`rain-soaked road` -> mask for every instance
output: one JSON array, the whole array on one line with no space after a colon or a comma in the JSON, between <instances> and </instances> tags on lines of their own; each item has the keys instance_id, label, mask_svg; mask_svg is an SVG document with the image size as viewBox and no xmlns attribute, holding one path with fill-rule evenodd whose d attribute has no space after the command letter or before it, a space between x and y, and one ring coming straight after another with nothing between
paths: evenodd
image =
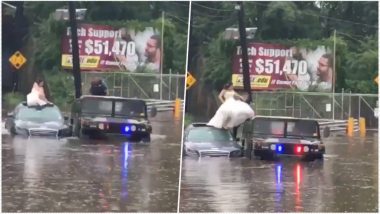
<instances>
[{"instance_id":1,"label":"rain-soaked road","mask_svg":"<svg viewBox=\"0 0 380 214\"><path fill-rule=\"evenodd\" d=\"M200 160L186 157L183 161L181 191L180 211L193 212L347 212L378 212L378 139L377 135L369 136L364 139L359 137L351 139L344 137L330 137L325 141L327 153L324 161L304 162L288 158L274 162L255 160L249 160L245 158L230 159L224 158L204 158Z\"/></svg>"},{"instance_id":2,"label":"rain-soaked road","mask_svg":"<svg viewBox=\"0 0 380 214\"><path fill-rule=\"evenodd\" d=\"M29 140L18 137L12 139L3 129L2 142L2 212L88 212L111 211L146 212L177 212L178 188L182 119L175 121L172 116L172 112L166 113L159 113L156 117L151 119L153 127L152 141L150 145L124 142L88 141L84 142L74 138L57 141L53 140L33 138Z\"/></svg>"}]
</instances>

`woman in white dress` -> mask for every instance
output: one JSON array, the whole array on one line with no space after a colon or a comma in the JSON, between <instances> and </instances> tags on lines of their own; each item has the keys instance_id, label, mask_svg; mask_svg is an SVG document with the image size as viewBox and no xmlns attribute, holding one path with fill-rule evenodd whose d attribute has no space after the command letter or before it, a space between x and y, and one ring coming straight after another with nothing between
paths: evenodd
<instances>
[{"instance_id":1,"label":"woman in white dress","mask_svg":"<svg viewBox=\"0 0 380 214\"><path fill-rule=\"evenodd\" d=\"M44 83L41 79L37 79L34 83L31 91L27 96L27 105L30 106L40 105L41 106L48 104L52 104L47 99L44 92Z\"/></svg>"},{"instance_id":2,"label":"woman in white dress","mask_svg":"<svg viewBox=\"0 0 380 214\"><path fill-rule=\"evenodd\" d=\"M233 88L232 83L227 83L224 88L219 95L219 99L221 100L222 104L217 111L214 116L207 125L212 126L218 128L230 129L234 128L238 126L248 119L253 118L255 114L252 108L246 103L244 101L243 97L238 94Z\"/></svg>"}]
</instances>

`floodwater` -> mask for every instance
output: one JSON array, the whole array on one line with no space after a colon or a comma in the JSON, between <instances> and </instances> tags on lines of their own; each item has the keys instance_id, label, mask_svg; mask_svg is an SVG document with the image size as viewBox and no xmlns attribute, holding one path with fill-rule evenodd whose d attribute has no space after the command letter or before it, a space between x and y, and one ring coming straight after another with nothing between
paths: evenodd
<instances>
[{"instance_id":1,"label":"floodwater","mask_svg":"<svg viewBox=\"0 0 380 214\"><path fill-rule=\"evenodd\" d=\"M233 159L223 158L205 158L199 159L187 157L183 161L181 189L180 211L187 212L378 212L378 136L373 134L365 138L348 138L344 136L332 137L325 139L326 153L324 160L318 160L311 162L305 162L289 158L281 159L277 161L262 161L257 159L237 158Z\"/></svg>"},{"instance_id":2,"label":"floodwater","mask_svg":"<svg viewBox=\"0 0 380 214\"><path fill-rule=\"evenodd\" d=\"M152 142L149 144L128 142L97 140L80 141L76 138L63 139L59 140L36 138L27 139L20 137L11 138L3 129L2 142L2 212L104 212L108 211L125 212L176 212L177 208L180 161L180 147L182 132L182 119L174 120L171 112L164 112L151 119L153 127Z\"/></svg>"}]
</instances>

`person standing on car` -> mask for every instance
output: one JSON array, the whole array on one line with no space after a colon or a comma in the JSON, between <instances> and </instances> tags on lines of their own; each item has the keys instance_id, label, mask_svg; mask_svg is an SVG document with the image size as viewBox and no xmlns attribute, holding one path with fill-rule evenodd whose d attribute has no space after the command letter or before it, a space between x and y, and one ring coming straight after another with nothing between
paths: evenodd
<instances>
[{"instance_id":1,"label":"person standing on car","mask_svg":"<svg viewBox=\"0 0 380 214\"><path fill-rule=\"evenodd\" d=\"M34 83L31 91L27 96L27 105L29 106L38 105L42 106L47 104L51 104L51 102L47 100L46 96L44 92L44 81L41 79L37 79Z\"/></svg>"},{"instance_id":2,"label":"person standing on car","mask_svg":"<svg viewBox=\"0 0 380 214\"><path fill-rule=\"evenodd\" d=\"M225 85L223 90L219 93L219 98L222 104L218 109L213 117L208 123L207 125L212 126L216 128L231 129L233 130L233 137L236 138L237 132L238 127L244 122L248 119L253 118L255 114L253 110L250 105L244 102L244 98L234 91L233 86L231 82L230 82Z\"/></svg>"}]
</instances>

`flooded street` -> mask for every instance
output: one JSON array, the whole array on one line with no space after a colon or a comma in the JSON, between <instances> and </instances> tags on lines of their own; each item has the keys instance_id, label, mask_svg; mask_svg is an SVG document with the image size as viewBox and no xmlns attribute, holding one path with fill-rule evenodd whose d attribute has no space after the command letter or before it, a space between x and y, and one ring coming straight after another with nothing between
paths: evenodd
<instances>
[{"instance_id":1,"label":"flooded street","mask_svg":"<svg viewBox=\"0 0 380 214\"><path fill-rule=\"evenodd\" d=\"M326 154L323 161L304 162L288 158L273 162L242 158L229 159L225 158L205 158L199 159L186 157L183 161L181 191L180 211L187 212L378 212L378 134L363 138L332 137L325 139L326 149Z\"/></svg>"},{"instance_id":2,"label":"flooded street","mask_svg":"<svg viewBox=\"0 0 380 214\"><path fill-rule=\"evenodd\" d=\"M174 120L172 112L164 112L151 119L153 129L152 140L151 144L97 140L84 140L80 141L76 138L56 140L37 138L26 139L21 137L11 138L3 129L2 142L2 212L98 212L102 211L141 212L177 212L179 167L180 161L180 146L182 130L182 119Z\"/></svg>"}]
</instances>

